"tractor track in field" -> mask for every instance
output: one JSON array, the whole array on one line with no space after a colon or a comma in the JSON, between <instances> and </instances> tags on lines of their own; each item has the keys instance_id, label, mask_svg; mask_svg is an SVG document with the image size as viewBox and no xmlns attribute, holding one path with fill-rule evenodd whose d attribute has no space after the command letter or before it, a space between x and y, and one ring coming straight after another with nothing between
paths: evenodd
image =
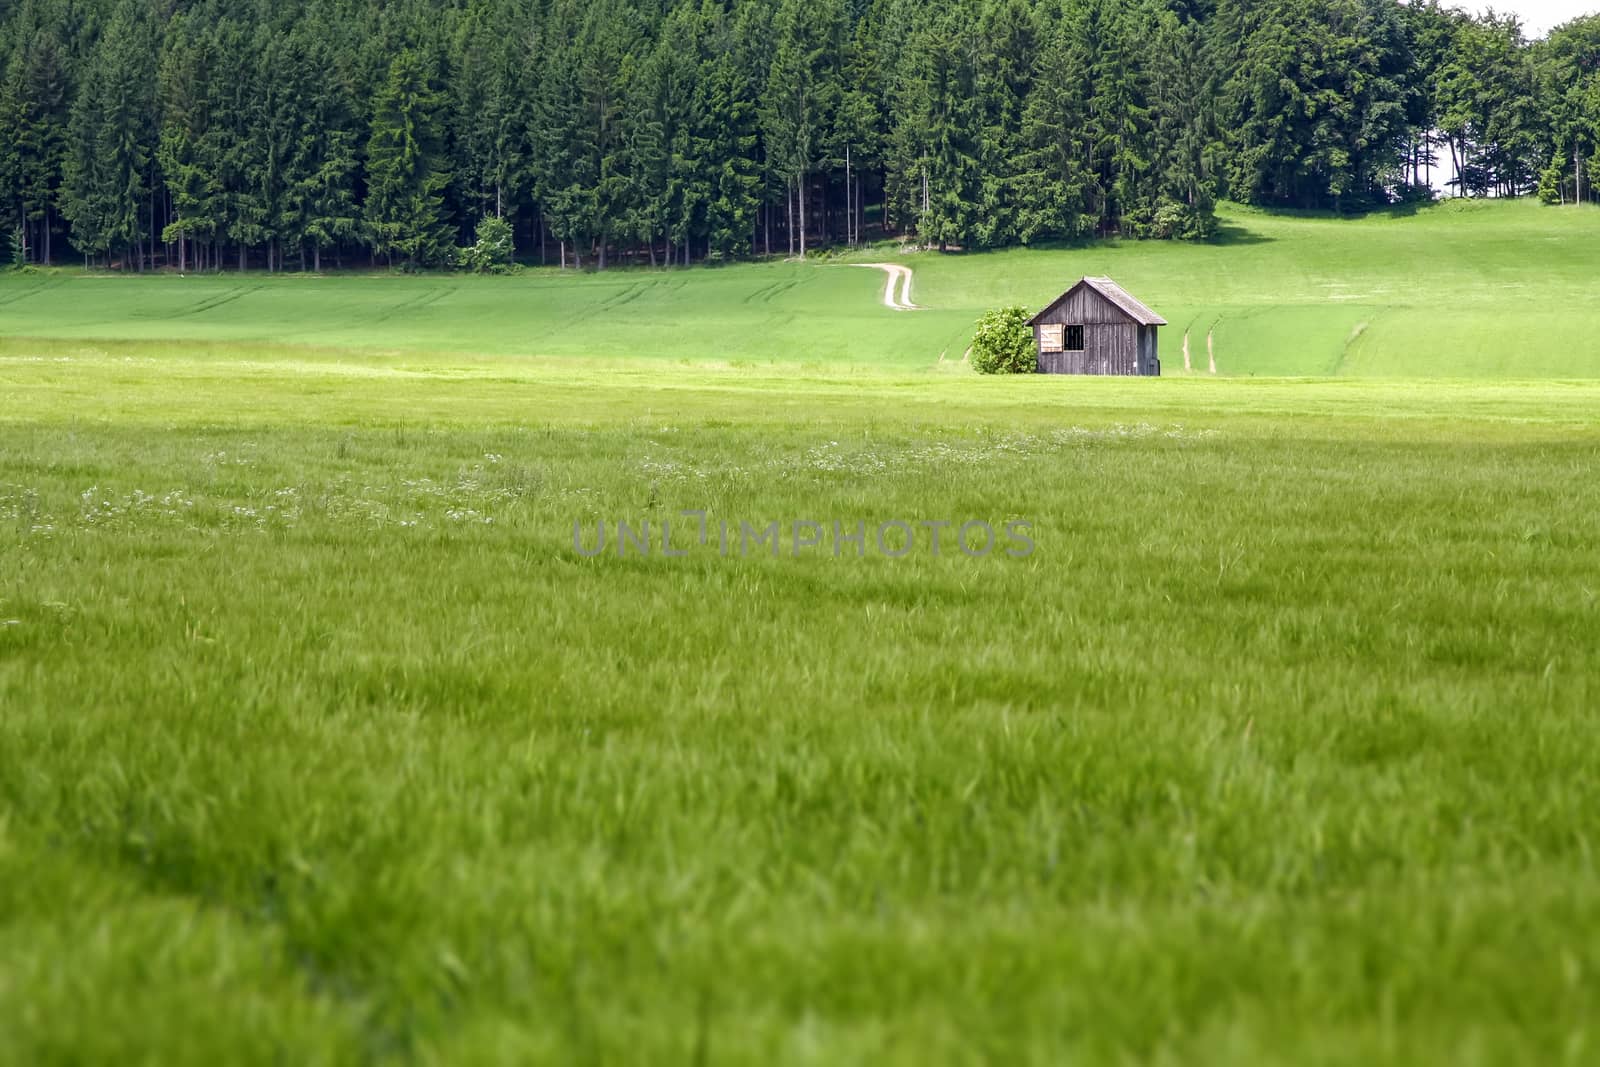
<instances>
[{"instance_id":1,"label":"tractor track in field","mask_svg":"<svg viewBox=\"0 0 1600 1067\"><path fill-rule=\"evenodd\" d=\"M761 292L760 302L770 304L776 299L794 288L800 283L800 279L796 278L779 283Z\"/></svg>"},{"instance_id":2,"label":"tractor track in field","mask_svg":"<svg viewBox=\"0 0 1600 1067\"><path fill-rule=\"evenodd\" d=\"M629 304L641 298L648 291L648 287L642 284L631 288L622 295L602 305L607 310L612 310Z\"/></svg>"},{"instance_id":3,"label":"tractor track in field","mask_svg":"<svg viewBox=\"0 0 1600 1067\"><path fill-rule=\"evenodd\" d=\"M647 282L634 282L624 286L618 293L604 299L596 306L596 310L609 310L623 306L640 298L652 286Z\"/></svg>"},{"instance_id":4,"label":"tractor track in field","mask_svg":"<svg viewBox=\"0 0 1600 1067\"><path fill-rule=\"evenodd\" d=\"M236 301L263 288L261 285L235 287L219 297L213 299L202 301L190 308L179 312L169 317L176 318L203 313Z\"/></svg>"},{"instance_id":5,"label":"tractor track in field","mask_svg":"<svg viewBox=\"0 0 1600 1067\"><path fill-rule=\"evenodd\" d=\"M911 302L911 288L913 280L913 272L910 268L900 264L886 263L864 263L856 266L884 271L887 276L883 304L889 309L899 311L917 311L926 309Z\"/></svg>"},{"instance_id":6,"label":"tractor track in field","mask_svg":"<svg viewBox=\"0 0 1600 1067\"><path fill-rule=\"evenodd\" d=\"M770 303L773 297L797 284L797 280L778 280L765 285L749 293L742 298L741 303L748 305L756 303Z\"/></svg>"},{"instance_id":7,"label":"tractor track in field","mask_svg":"<svg viewBox=\"0 0 1600 1067\"><path fill-rule=\"evenodd\" d=\"M21 301L33 295L56 286L59 282L54 279L47 279L36 284L0 299L0 307Z\"/></svg>"},{"instance_id":8,"label":"tractor track in field","mask_svg":"<svg viewBox=\"0 0 1600 1067\"><path fill-rule=\"evenodd\" d=\"M1393 309L1388 306L1382 306L1372 310L1368 317L1356 322L1341 347L1340 353L1327 373L1331 376L1343 376L1348 373L1352 351L1360 340L1381 318Z\"/></svg>"},{"instance_id":9,"label":"tractor track in field","mask_svg":"<svg viewBox=\"0 0 1600 1067\"><path fill-rule=\"evenodd\" d=\"M585 305L542 331L542 337L548 338L564 332L590 319L594 314L630 303L652 289L671 291L672 285L663 286L654 281L626 283L620 291L590 304Z\"/></svg>"},{"instance_id":10,"label":"tractor track in field","mask_svg":"<svg viewBox=\"0 0 1600 1067\"><path fill-rule=\"evenodd\" d=\"M426 291L422 295L400 302L369 321L373 324L385 322L400 314L423 309L456 292L458 287L440 287Z\"/></svg>"},{"instance_id":11,"label":"tractor track in field","mask_svg":"<svg viewBox=\"0 0 1600 1067\"><path fill-rule=\"evenodd\" d=\"M240 285L229 287L220 294L203 298L169 311L156 310L146 311L135 311L129 314L132 318L156 320L161 321L174 320L201 314L217 307L224 306L261 289L262 285Z\"/></svg>"}]
</instances>

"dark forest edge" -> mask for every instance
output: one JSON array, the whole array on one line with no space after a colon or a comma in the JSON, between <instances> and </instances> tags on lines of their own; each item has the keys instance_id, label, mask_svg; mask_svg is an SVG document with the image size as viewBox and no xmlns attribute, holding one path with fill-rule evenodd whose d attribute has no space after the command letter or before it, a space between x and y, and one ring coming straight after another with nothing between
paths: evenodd
<instances>
[{"instance_id":1,"label":"dark forest edge","mask_svg":"<svg viewBox=\"0 0 1600 1067\"><path fill-rule=\"evenodd\" d=\"M367 3L354 0L25 0L0 6L0 255L27 263L81 262L135 268L306 270L353 266L501 268L512 259L583 267L714 262L899 238L933 248L979 249L1106 237L1205 239L1217 236L1219 196L1259 206L1349 213L1429 198L1435 169L1448 157L1457 195L1538 195L1548 202L1588 201L1600 130L1600 16L1577 20L1532 43L1513 19L1385 0L1166 2L1118 0L732 0L417 0Z\"/></svg>"}]
</instances>

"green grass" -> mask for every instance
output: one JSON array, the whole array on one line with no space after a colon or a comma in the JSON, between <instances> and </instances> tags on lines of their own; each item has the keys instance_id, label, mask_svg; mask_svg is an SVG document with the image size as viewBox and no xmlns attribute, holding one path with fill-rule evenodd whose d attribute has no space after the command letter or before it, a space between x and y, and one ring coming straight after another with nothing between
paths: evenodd
<instances>
[{"instance_id":1,"label":"green grass","mask_svg":"<svg viewBox=\"0 0 1600 1067\"><path fill-rule=\"evenodd\" d=\"M1567 378L1600 376L1600 302L1594 301L1594 249L1600 238L1600 210L1473 201L1344 221L1225 208L1223 239L1214 245L1127 241L981 255L897 254L892 248L857 253L854 260L899 258L916 269L915 299L929 311L900 315L878 305L883 275L841 262L748 264L697 270L620 270L577 276L546 270L506 279L370 274L314 278L231 274L184 277L117 277L68 271L0 280L0 335L68 340L227 342L413 352L782 364L848 364L931 370L962 356L979 313L1007 302L1040 307L1083 274L1111 274L1171 322L1162 339L1164 370L1182 373L1182 334L1190 331L1193 366L1206 371L1205 334L1211 330L1220 374Z\"/></svg>"},{"instance_id":2,"label":"green grass","mask_svg":"<svg viewBox=\"0 0 1600 1067\"><path fill-rule=\"evenodd\" d=\"M1006 380L695 370L581 371L526 361L147 354L122 356L58 350L0 360L0 582L0 1059L9 1062L1061 1062L1583 1062L1593 1051L1600 1000L1600 889L1591 851L1600 791L1596 529L1600 385ZM1032 519L1033 557L745 558L578 557L573 522L669 520L684 507L735 520Z\"/></svg>"},{"instance_id":3,"label":"green grass","mask_svg":"<svg viewBox=\"0 0 1600 1067\"><path fill-rule=\"evenodd\" d=\"M932 360L975 308L1138 259L1130 285L1168 314L1210 300L1225 372L1231 331L1258 328L1257 370L1327 370L1352 329L1315 291L1345 252L1417 235L1413 265L1485 233L1589 218L1513 206L1348 222L1238 214L1261 239L1214 249L1151 245L916 259L922 315L882 310L880 276L820 263L597 277L256 279L229 305L159 317L219 280L42 275L0 282L0 1053L0 1063L1374 1063L1589 1063L1600 1040L1600 555L1600 381L1574 381L1593 354L1486 345L1448 381L1394 378L1399 324L1432 310L1408 305L1357 333L1334 378L990 379ZM689 508L729 522L1031 521L1032 556L934 554L835 556L829 546L744 557L694 543ZM684 558L575 552L572 530L671 521ZM1487 300L1524 253L1516 243L1462 276L1461 291ZM1276 274L1303 338L1272 324L1257 282L1219 280ZM631 284L641 319L619 327L595 308ZM1449 322L1502 329L1494 309L1463 298ZM794 280L766 309L734 298L766 279ZM1592 312L1569 299L1540 330L1577 329ZM1543 288L1578 284L1561 242ZM1374 253L1368 285L1390 285L1396 256Z\"/></svg>"}]
</instances>

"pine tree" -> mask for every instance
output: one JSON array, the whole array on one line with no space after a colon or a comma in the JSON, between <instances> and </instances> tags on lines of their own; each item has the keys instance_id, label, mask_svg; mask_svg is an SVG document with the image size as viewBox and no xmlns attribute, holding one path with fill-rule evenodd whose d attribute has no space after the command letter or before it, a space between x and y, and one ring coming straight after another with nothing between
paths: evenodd
<instances>
[{"instance_id":1,"label":"pine tree","mask_svg":"<svg viewBox=\"0 0 1600 1067\"><path fill-rule=\"evenodd\" d=\"M696 109L705 193L704 235L709 257L727 258L753 251L762 180L757 151L760 123L757 102L760 81L759 66L748 47L750 26L728 18L712 0L705 0L703 18L707 39L703 40Z\"/></svg>"},{"instance_id":2,"label":"pine tree","mask_svg":"<svg viewBox=\"0 0 1600 1067\"><path fill-rule=\"evenodd\" d=\"M361 238L361 214L354 185L359 170L357 121L349 71L342 67L339 54L326 39L310 30L299 30L291 47L299 102L286 175L283 212L280 221L283 241L297 249L302 261L308 247L312 256L311 269L321 272L324 253Z\"/></svg>"},{"instance_id":3,"label":"pine tree","mask_svg":"<svg viewBox=\"0 0 1600 1067\"><path fill-rule=\"evenodd\" d=\"M981 151L982 121L977 89L975 22L972 11L954 5L930 12L900 55L901 66L891 113L890 187L902 214L915 219L916 231L924 244L945 248L952 244L969 244L976 235L982 179Z\"/></svg>"},{"instance_id":4,"label":"pine tree","mask_svg":"<svg viewBox=\"0 0 1600 1067\"><path fill-rule=\"evenodd\" d=\"M842 75L841 94L833 125L829 151L836 166L842 164L845 174L847 209L846 241L852 245L861 242L864 225L866 179L871 173L881 170L884 160L885 117L883 80L875 25L866 17L857 22Z\"/></svg>"},{"instance_id":5,"label":"pine tree","mask_svg":"<svg viewBox=\"0 0 1600 1067\"><path fill-rule=\"evenodd\" d=\"M1098 200L1097 209L1103 231L1141 235L1153 216L1154 197L1150 195L1151 147L1149 142L1150 114L1146 102L1144 73L1134 61L1136 39L1143 30L1135 15L1103 0L1096 0L1088 11L1091 39L1095 46L1090 78L1091 90L1088 102L1090 167Z\"/></svg>"},{"instance_id":6,"label":"pine tree","mask_svg":"<svg viewBox=\"0 0 1600 1067\"><path fill-rule=\"evenodd\" d=\"M589 121L579 71L578 11L569 3L556 8L546 26L545 45L547 61L529 118L535 195L550 231L560 243L561 266L565 267L568 247L573 251L575 266L582 267L582 248L592 240L597 209L595 192L598 182L596 124Z\"/></svg>"},{"instance_id":7,"label":"pine tree","mask_svg":"<svg viewBox=\"0 0 1600 1067\"><path fill-rule=\"evenodd\" d=\"M651 266L657 265L656 244L658 238L682 241L685 228L672 221L674 193L681 193L682 172L692 161L677 154L687 147L678 140L680 128L688 119L688 79L682 76L687 28L682 13L688 9L679 7L670 18L660 40L636 70L628 95L628 128L624 139L622 164L631 182L628 217L619 224L619 229L633 239L644 242Z\"/></svg>"},{"instance_id":8,"label":"pine tree","mask_svg":"<svg viewBox=\"0 0 1600 1067\"><path fill-rule=\"evenodd\" d=\"M198 152L204 168L216 177L220 190L220 210L216 219L217 263L220 268L220 245L230 242L236 254L238 269L243 270L249 266L249 249L267 241L271 220L267 205L262 200L256 177L263 168L264 147L258 139L261 103L258 97L258 64L253 45L255 36L251 25L232 19L220 19L211 28L218 72L208 85L210 118Z\"/></svg>"},{"instance_id":9,"label":"pine tree","mask_svg":"<svg viewBox=\"0 0 1600 1067\"><path fill-rule=\"evenodd\" d=\"M14 229L23 230L23 219L19 147L16 136L0 138L0 232L8 233ZM16 73L21 64L14 58L7 59L4 37L0 37L0 128L16 130L21 124L21 112ZM26 259L25 242L22 253Z\"/></svg>"},{"instance_id":10,"label":"pine tree","mask_svg":"<svg viewBox=\"0 0 1600 1067\"><path fill-rule=\"evenodd\" d=\"M1183 21L1169 11L1160 16L1155 34L1151 35L1147 64L1151 74L1150 97L1153 129L1155 197L1154 211L1146 235L1156 237L1204 238L1215 233L1213 162L1220 151L1210 102L1214 99L1215 78L1205 61L1199 25Z\"/></svg>"},{"instance_id":11,"label":"pine tree","mask_svg":"<svg viewBox=\"0 0 1600 1067\"><path fill-rule=\"evenodd\" d=\"M364 215L375 249L393 261L397 254L408 267L448 263L454 247L454 234L444 212L444 193L449 183L440 124L441 99L433 84L427 60L421 53L407 48L394 58L385 82L376 99L367 149L367 197Z\"/></svg>"},{"instance_id":12,"label":"pine tree","mask_svg":"<svg viewBox=\"0 0 1600 1067\"><path fill-rule=\"evenodd\" d=\"M791 242L798 237L798 253L803 256L807 251L809 193L812 180L839 88L834 45L842 26L843 8L834 0L782 0L776 16L775 48L765 90L762 123L768 154L776 172L792 190L797 217L791 229Z\"/></svg>"},{"instance_id":13,"label":"pine tree","mask_svg":"<svg viewBox=\"0 0 1600 1067\"><path fill-rule=\"evenodd\" d=\"M1052 12L1045 20L1050 29L1040 48L1031 89L1023 111L1024 168L1019 176L1018 239L1025 244L1044 237L1078 237L1093 231L1099 216L1092 212L1090 191L1094 181L1085 164L1090 156L1084 133L1088 123L1087 108L1090 59L1085 50L1081 12Z\"/></svg>"},{"instance_id":14,"label":"pine tree","mask_svg":"<svg viewBox=\"0 0 1600 1067\"><path fill-rule=\"evenodd\" d=\"M297 206L289 200L290 188L303 180L300 168L314 165L303 157L299 131L303 118L301 107L309 95L310 72L304 64L304 51L292 37L259 26L255 40L255 107L252 114L251 131L255 150L248 178L251 205L259 221L260 240L265 247L265 266L270 271L282 269L282 250L284 238L297 239Z\"/></svg>"},{"instance_id":15,"label":"pine tree","mask_svg":"<svg viewBox=\"0 0 1600 1067\"><path fill-rule=\"evenodd\" d=\"M979 208L973 230L973 242L980 247L993 247L1015 242L1019 232L1019 208L1024 198L1020 171L1023 155L1023 116L1036 60L1032 12L1024 0L988 0L978 26L979 52L976 81L982 120L978 151L981 168Z\"/></svg>"},{"instance_id":16,"label":"pine tree","mask_svg":"<svg viewBox=\"0 0 1600 1067\"><path fill-rule=\"evenodd\" d=\"M592 128L587 140L594 155L586 167L593 175L592 201L594 214L591 227L595 244L598 269L605 270L614 237L626 236L633 186L626 169L627 113L625 105L641 42L632 6L619 0L592 0L585 12L576 51L582 120Z\"/></svg>"},{"instance_id":17,"label":"pine tree","mask_svg":"<svg viewBox=\"0 0 1600 1067\"><path fill-rule=\"evenodd\" d=\"M56 216L67 151L66 139L69 114L69 90L63 44L56 24L35 19L29 4L18 14L19 37L9 63L0 68L0 125L12 132L0 147L0 182L11 191L5 200L15 222L23 227L23 238L31 257L46 264L52 261Z\"/></svg>"},{"instance_id":18,"label":"pine tree","mask_svg":"<svg viewBox=\"0 0 1600 1067\"><path fill-rule=\"evenodd\" d=\"M90 57L88 76L72 107L68 128L69 153L64 166L61 210L72 226L73 244L87 256L107 256L114 251L123 253L123 266L142 267L146 198L150 191L151 129L154 116L150 38L134 3L124 3Z\"/></svg>"},{"instance_id":19,"label":"pine tree","mask_svg":"<svg viewBox=\"0 0 1600 1067\"><path fill-rule=\"evenodd\" d=\"M495 116L491 110L491 78L494 71L495 39L487 20L491 12L485 7L467 8L451 43L447 89L450 101L449 132L450 170L453 178L452 201L466 218L477 219L498 212L494 175Z\"/></svg>"},{"instance_id":20,"label":"pine tree","mask_svg":"<svg viewBox=\"0 0 1600 1067\"><path fill-rule=\"evenodd\" d=\"M180 269L191 269L191 249L195 250L193 266L199 268L198 250L215 238L223 221L222 181L203 149L210 127L210 103L206 89L217 68L210 38L190 16L180 15L169 25L159 71L159 89L162 117L157 153L172 202L173 220L163 229L162 240L177 246Z\"/></svg>"}]
</instances>

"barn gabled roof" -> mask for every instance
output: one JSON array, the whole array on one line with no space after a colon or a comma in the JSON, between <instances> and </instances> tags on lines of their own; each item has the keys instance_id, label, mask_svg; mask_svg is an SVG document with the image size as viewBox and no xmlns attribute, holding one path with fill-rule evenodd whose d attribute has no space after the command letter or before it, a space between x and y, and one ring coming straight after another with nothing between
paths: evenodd
<instances>
[{"instance_id":1,"label":"barn gabled roof","mask_svg":"<svg viewBox=\"0 0 1600 1067\"><path fill-rule=\"evenodd\" d=\"M1167 325L1166 321L1108 277L1092 277L1086 276L1028 321L1030 325L1036 325L1043 317L1084 286L1090 287L1141 325Z\"/></svg>"}]
</instances>

